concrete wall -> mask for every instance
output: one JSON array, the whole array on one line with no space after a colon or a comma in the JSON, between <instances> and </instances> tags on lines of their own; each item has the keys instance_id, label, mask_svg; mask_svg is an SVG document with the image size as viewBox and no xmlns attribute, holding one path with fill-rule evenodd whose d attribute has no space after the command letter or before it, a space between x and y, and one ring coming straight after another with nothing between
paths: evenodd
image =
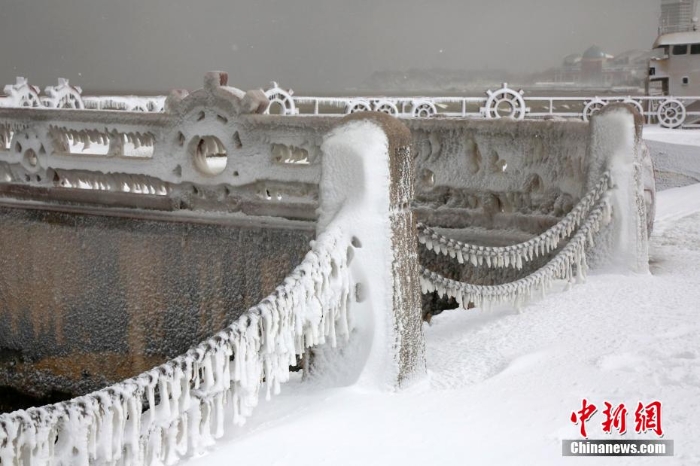
<instances>
[{"instance_id":1,"label":"concrete wall","mask_svg":"<svg viewBox=\"0 0 700 466\"><path fill-rule=\"evenodd\" d=\"M314 225L299 222L279 225L254 220L195 222L179 219L147 220L116 216L78 214L55 211L1 207L0 214L2 225L0 265L0 386L10 385L30 393L43 394L51 390L59 390L74 394L83 393L135 375L184 352L190 346L217 332L272 291L303 258L314 235Z\"/></svg>"}]
</instances>

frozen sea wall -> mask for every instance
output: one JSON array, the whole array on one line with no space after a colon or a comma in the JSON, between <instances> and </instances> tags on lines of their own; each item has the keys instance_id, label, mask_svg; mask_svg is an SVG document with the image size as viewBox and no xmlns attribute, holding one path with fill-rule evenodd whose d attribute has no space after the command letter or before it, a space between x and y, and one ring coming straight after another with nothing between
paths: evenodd
<instances>
[{"instance_id":1,"label":"frozen sea wall","mask_svg":"<svg viewBox=\"0 0 700 466\"><path fill-rule=\"evenodd\" d=\"M508 121L408 120L406 124L412 129L416 151L416 182L415 213L420 222L419 237L426 246L419 248L421 265L440 276L490 293L497 291L488 287L506 286L528 280L566 250L569 238L575 233L592 206L600 201L612 207L612 220L599 228L596 213L588 224L591 231L601 229L593 243L584 248L588 265L624 272L648 270L648 237L653 226L655 190L652 162L641 136L642 119L632 106L612 105L592 117L590 123L562 121ZM444 293L424 294L424 312L431 314L458 304L441 300ZM587 268L581 264L572 270ZM505 265L497 263L506 257Z\"/></svg>"},{"instance_id":2,"label":"frozen sea wall","mask_svg":"<svg viewBox=\"0 0 700 466\"><path fill-rule=\"evenodd\" d=\"M276 124L251 118L267 104L265 97L255 92L245 93L227 86L222 73L208 74L204 88L191 94L176 91L168 100L168 111L162 114L29 108L0 110L0 208L3 254L0 264L0 384L40 397L56 390L72 396L85 393L140 373L181 353L232 322L271 291L302 261L316 235L321 139L331 125Z\"/></svg>"},{"instance_id":3,"label":"frozen sea wall","mask_svg":"<svg viewBox=\"0 0 700 466\"><path fill-rule=\"evenodd\" d=\"M17 367L46 371L80 355L82 362L94 357L98 362L82 372L70 365L61 383L72 391L82 391L137 371L173 355L206 336L218 325L234 318L283 279L308 250L307 243L328 219L322 204L322 186L344 186L343 193L374 175L366 154L360 158L365 175L349 176L356 167L324 148L338 119L323 117L262 116L268 102L259 90L245 93L227 85L224 73L209 73L204 88L191 94L176 90L165 100L163 113L69 109L0 109L0 192L7 221L5 271L6 300L0 330L5 334L5 379L41 390L37 377L15 377ZM385 261L410 270L414 260L413 218L436 229L485 246L507 246L545 233L566 218L607 173L614 173L615 198L614 221L604 230L592 263L609 264L619 252L619 268L644 269L645 236L637 227L652 217L644 193L644 154L633 109L609 106L590 122L434 119L406 120L411 135L400 158L391 159L392 196L384 216L392 227L373 237L392 239L383 248L396 256ZM541 257L521 269L484 270L481 266L460 266L452 273L482 284L514 280L540 268L549 258ZM418 288L410 274L395 283L405 291L392 297L392 309L410 309ZM420 265L449 272L451 266L420 248ZM399 340L394 344L404 349L402 361L420 360L419 352ZM394 321L419 340L409 314ZM337 151L358 159L355 146ZM65 306L65 291L81 305ZM106 353L122 359L120 364L107 364ZM32 293L26 283L40 283L41 293ZM381 124L390 126L399 120L386 116ZM41 346L31 343L38 335L45 339ZM357 295L368 296L368 289L359 288ZM95 327L106 319L114 325ZM73 270L65 275L47 272ZM360 200L370 195L358 190ZM41 266L51 256L50 268ZM361 135L352 139L361 147ZM395 378L407 379L400 370ZM169 311L152 310L167 305Z\"/></svg>"},{"instance_id":4,"label":"frozen sea wall","mask_svg":"<svg viewBox=\"0 0 700 466\"><path fill-rule=\"evenodd\" d=\"M242 424L251 415L261 395L278 394L281 384L289 380L290 368L311 348L321 345L334 347L351 338L359 338L366 360L356 377L387 390L403 386L425 374L424 345L420 316L416 242L412 209L413 186L410 132L397 120L383 115L360 115L344 121L323 137L317 235L300 264L267 296L220 331L183 354L134 377L95 392L65 402L0 415L0 460L2 464L59 465L114 464L145 465L174 464L181 458L199 454L219 438L230 423Z\"/></svg>"}]
</instances>

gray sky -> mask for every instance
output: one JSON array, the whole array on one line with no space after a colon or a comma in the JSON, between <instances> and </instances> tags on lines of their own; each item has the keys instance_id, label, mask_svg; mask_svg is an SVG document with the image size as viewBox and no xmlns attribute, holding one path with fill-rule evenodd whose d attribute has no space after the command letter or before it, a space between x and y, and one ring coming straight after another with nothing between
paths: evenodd
<instances>
[{"instance_id":1,"label":"gray sky","mask_svg":"<svg viewBox=\"0 0 700 466\"><path fill-rule=\"evenodd\" d=\"M649 49L656 36L660 0L229 0L0 0L0 84L13 82L16 75L26 76L36 86L55 84L55 77L66 77L84 89L97 90L157 92L175 88L200 88L205 70L228 70L231 85L245 89L264 87L272 80L302 92L336 92L357 86L374 71L438 67L454 69L498 68L513 71L534 71L559 64L565 55L582 51L595 42L612 55L630 49Z\"/></svg>"}]
</instances>

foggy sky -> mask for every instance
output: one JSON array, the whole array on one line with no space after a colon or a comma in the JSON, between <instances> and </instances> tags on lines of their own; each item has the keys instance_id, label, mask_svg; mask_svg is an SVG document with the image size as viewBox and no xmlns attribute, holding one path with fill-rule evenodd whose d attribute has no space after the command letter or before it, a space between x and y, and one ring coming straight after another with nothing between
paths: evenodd
<instances>
[{"instance_id":1,"label":"foggy sky","mask_svg":"<svg viewBox=\"0 0 700 466\"><path fill-rule=\"evenodd\" d=\"M0 0L0 85L13 82L16 75L26 76L30 82L43 88L63 76L87 90L162 92L171 88L200 88L205 70L228 70L230 84L243 89L265 87L272 79L303 93L341 91L356 87L374 71L440 67L452 69L503 69L516 72L533 71L559 65L565 55L582 52L594 43L613 55L629 49L649 49L656 36L660 0L226 0Z\"/></svg>"}]
</instances>

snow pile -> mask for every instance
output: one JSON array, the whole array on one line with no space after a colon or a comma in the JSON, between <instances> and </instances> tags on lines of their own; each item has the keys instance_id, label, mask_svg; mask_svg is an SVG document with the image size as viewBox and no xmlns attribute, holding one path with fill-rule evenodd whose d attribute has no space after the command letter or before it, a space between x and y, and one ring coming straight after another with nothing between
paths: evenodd
<instances>
[{"instance_id":1,"label":"snow pile","mask_svg":"<svg viewBox=\"0 0 700 466\"><path fill-rule=\"evenodd\" d=\"M94 393L59 404L0 415L0 465L86 465L92 463L122 465L172 465L181 457L196 454L224 434L226 406L232 414L233 422L241 426L257 405L260 391L264 391L267 398L280 392L280 384L289 381L289 368L307 348L326 343L335 346L338 339L347 339L350 331L348 307L352 285L347 260L347 247L340 229L332 227L315 241L305 259L273 293L227 328L176 359L134 378Z\"/></svg>"}]
</instances>

